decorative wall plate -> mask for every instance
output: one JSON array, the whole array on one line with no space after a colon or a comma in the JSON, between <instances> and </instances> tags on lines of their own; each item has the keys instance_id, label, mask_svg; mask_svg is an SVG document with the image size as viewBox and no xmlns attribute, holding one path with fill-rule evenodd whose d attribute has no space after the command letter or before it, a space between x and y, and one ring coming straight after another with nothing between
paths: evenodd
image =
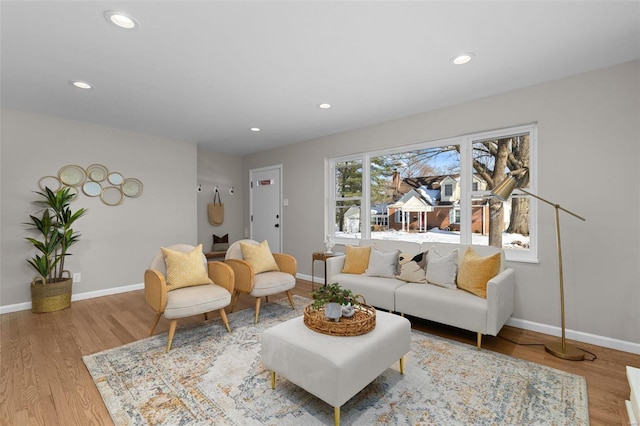
<instances>
[{"instance_id":1,"label":"decorative wall plate","mask_svg":"<svg viewBox=\"0 0 640 426\"><path fill-rule=\"evenodd\" d=\"M138 197L142 194L143 186L141 181L135 178L125 178L122 187L122 191L126 197L134 198Z\"/></svg>"},{"instance_id":2,"label":"decorative wall plate","mask_svg":"<svg viewBox=\"0 0 640 426\"><path fill-rule=\"evenodd\" d=\"M93 181L98 182L104 181L108 177L108 172L107 168L103 165L99 164L92 164L86 168L86 173L88 178Z\"/></svg>"},{"instance_id":3,"label":"decorative wall plate","mask_svg":"<svg viewBox=\"0 0 640 426\"><path fill-rule=\"evenodd\" d=\"M84 169L79 166L75 165L68 165L61 168L58 173L58 177L62 183L68 186L79 186L83 184L86 178L86 174Z\"/></svg>"}]
</instances>

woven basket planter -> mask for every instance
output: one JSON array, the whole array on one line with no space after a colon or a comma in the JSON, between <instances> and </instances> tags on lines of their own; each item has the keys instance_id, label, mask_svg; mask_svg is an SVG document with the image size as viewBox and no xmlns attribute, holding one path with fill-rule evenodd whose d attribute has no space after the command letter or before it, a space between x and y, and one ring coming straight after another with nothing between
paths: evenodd
<instances>
[{"instance_id":1,"label":"woven basket planter","mask_svg":"<svg viewBox=\"0 0 640 426\"><path fill-rule=\"evenodd\" d=\"M32 310L33 313L41 313L52 312L68 308L71 304L72 284L72 279L69 277L61 281L43 284L40 278L34 279L31 284Z\"/></svg>"}]
</instances>

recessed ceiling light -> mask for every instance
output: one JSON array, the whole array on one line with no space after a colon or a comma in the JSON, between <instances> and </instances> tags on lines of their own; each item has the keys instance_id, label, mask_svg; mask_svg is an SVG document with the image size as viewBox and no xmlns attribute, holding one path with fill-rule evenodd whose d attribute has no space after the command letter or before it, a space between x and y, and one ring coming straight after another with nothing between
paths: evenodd
<instances>
[{"instance_id":1,"label":"recessed ceiling light","mask_svg":"<svg viewBox=\"0 0 640 426\"><path fill-rule=\"evenodd\" d=\"M107 20L113 24L121 28L128 29L136 29L139 25L138 21L134 18L128 15L121 12L111 11L107 11L103 13Z\"/></svg>"},{"instance_id":2,"label":"recessed ceiling light","mask_svg":"<svg viewBox=\"0 0 640 426\"><path fill-rule=\"evenodd\" d=\"M253 132L260 132L261 130L261 129L257 127L253 127L249 129Z\"/></svg>"},{"instance_id":3,"label":"recessed ceiling light","mask_svg":"<svg viewBox=\"0 0 640 426\"><path fill-rule=\"evenodd\" d=\"M79 80L73 80L69 82L72 85L77 88L86 90L94 88L93 87L93 85L87 82Z\"/></svg>"},{"instance_id":4,"label":"recessed ceiling light","mask_svg":"<svg viewBox=\"0 0 640 426\"><path fill-rule=\"evenodd\" d=\"M327 103L322 103L317 106L321 109L327 109L331 108L331 104Z\"/></svg>"},{"instance_id":5,"label":"recessed ceiling light","mask_svg":"<svg viewBox=\"0 0 640 426\"><path fill-rule=\"evenodd\" d=\"M469 62L474 59L474 54L472 53L465 53L451 58L451 62L456 65L461 65L465 64Z\"/></svg>"}]
</instances>

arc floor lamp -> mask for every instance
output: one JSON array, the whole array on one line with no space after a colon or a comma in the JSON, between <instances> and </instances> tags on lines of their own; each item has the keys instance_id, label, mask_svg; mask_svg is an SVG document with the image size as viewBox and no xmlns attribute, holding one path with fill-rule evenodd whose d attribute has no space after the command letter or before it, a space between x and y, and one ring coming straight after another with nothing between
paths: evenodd
<instances>
[{"instance_id":1,"label":"arc floor lamp","mask_svg":"<svg viewBox=\"0 0 640 426\"><path fill-rule=\"evenodd\" d=\"M546 344L545 349L548 353L561 358L569 360L580 360L584 359L584 352L576 347L566 343L565 334L565 314L564 293L563 270L561 242L559 220L559 211L561 210L583 221L587 220L586 219L562 207L558 204L549 201L528 191L518 187L518 180L512 175L510 175L490 192L493 196L504 202L508 199L516 188L520 191L554 207L555 213L556 236L557 244L559 275L561 317L562 335L560 343L556 342Z\"/></svg>"}]
</instances>

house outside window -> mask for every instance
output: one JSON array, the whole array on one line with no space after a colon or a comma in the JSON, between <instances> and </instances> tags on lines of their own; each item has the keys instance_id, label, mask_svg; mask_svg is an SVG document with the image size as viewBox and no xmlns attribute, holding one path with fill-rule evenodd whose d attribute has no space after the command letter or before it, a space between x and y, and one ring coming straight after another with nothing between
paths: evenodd
<instances>
[{"instance_id":1,"label":"house outside window","mask_svg":"<svg viewBox=\"0 0 640 426\"><path fill-rule=\"evenodd\" d=\"M336 242L354 244L354 239L364 238L379 239L395 239L420 242L429 241L498 246L504 248L508 260L537 261L536 214L536 203L530 203L529 196L516 190L511 199L503 203L492 197L490 191L511 173L517 176L527 176L520 183L521 187L535 192L535 161L537 130L535 125L529 125L377 151L360 153L352 156L328 159L330 197L327 220L327 233L334 236Z\"/></svg>"}]
</instances>

